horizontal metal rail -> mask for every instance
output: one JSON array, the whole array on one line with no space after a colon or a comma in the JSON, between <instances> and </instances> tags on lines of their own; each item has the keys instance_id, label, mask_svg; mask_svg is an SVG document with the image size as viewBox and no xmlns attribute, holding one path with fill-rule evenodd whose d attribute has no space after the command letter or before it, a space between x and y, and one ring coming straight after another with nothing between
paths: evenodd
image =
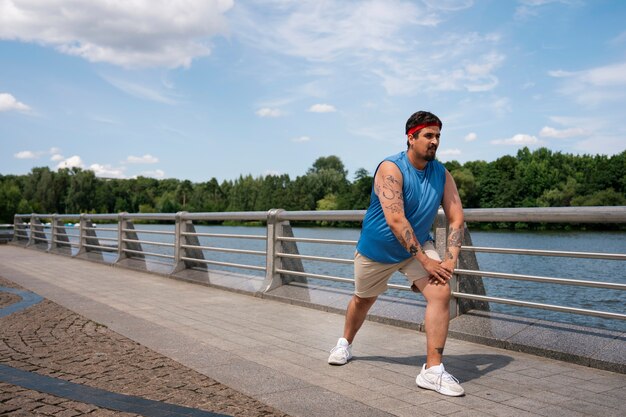
<instances>
[{"instance_id":1,"label":"horizontal metal rail","mask_svg":"<svg viewBox=\"0 0 626 417\"><path fill-rule=\"evenodd\" d=\"M303 272L288 270L277 268L276 271L278 273L290 275L294 276L298 276L314 278L333 281L354 284L354 279L338 277L337 276L318 274L307 272Z\"/></svg>"},{"instance_id":2,"label":"horizontal metal rail","mask_svg":"<svg viewBox=\"0 0 626 417\"><path fill-rule=\"evenodd\" d=\"M282 211L277 214L277 220L282 221L362 221L365 215L365 210L332 210L328 211Z\"/></svg>"},{"instance_id":3,"label":"horizontal metal rail","mask_svg":"<svg viewBox=\"0 0 626 417\"><path fill-rule=\"evenodd\" d=\"M350 278L340 277L331 275L317 274L313 273L303 272L281 269L277 268L276 271L278 273L295 276L299 276L319 279L345 283L354 284L354 279ZM394 284L388 284L388 288L399 290L407 291L411 291L411 287Z\"/></svg>"},{"instance_id":4,"label":"horizontal metal rail","mask_svg":"<svg viewBox=\"0 0 626 417\"><path fill-rule=\"evenodd\" d=\"M55 239L55 240L52 241L55 243L59 243L72 246L73 247L77 247L79 246L77 242L69 242Z\"/></svg>"},{"instance_id":5,"label":"horizontal metal rail","mask_svg":"<svg viewBox=\"0 0 626 417\"><path fill-rule=\"evenodd\" d=\"M267 238L266 236L258 235L250 235L228 234L205 233L197 232L181 232L181 236L200 236L205 237L228 238L236 238L247 239L266 240Z\"/></svg>"},{"instance_id":6,"label":"horizontal metal rail","mask_svg":"<svg viewBox=\"0 0 626 417\"><path fill-rule=\"evenodd\" d=\"M124 232L132 232L139 233L154 234L171 235L175 235L175 231L160 231L141 229L132 229L122 228L123 233Z\"/></svg>"},{"instance_id":7,"label":"horizontal metal rail","mask_svg":"<svg viewBox=\"0 0 626 417\"><path fill-rule=\"evenodd\" d=\"M112 252L117 252L117 248L104 246L100 245L84 244L83 245L84 247L100 249L103 251Z\"/></svg>"},{"instance_id":8,"label":"horizontal metal rail","mask_svg":"<svg viewBox=\"0 0 626 417\"><path fill-rule=\"evenodd\" d=\"M466 222L484 222L488 223L499 222L520 222L545 223L626 223L626 206L604 206L602 207L542 207L522 208L464 209L464 217Z\"/></svg>"},{"instance_id":9,"label":"horizontal metal rail","mask_svg":"<svg viewBox=\"0 0 626 417\"><path fill-rule=\"evenodd\" d=\"M119 240L116 238L101 237L97 237L98 240L101 241L109 241L116 242ZM85 237L88 238L90 237Z\"/></svg>"},{"instance_id":10,"label":"horizontal metal rail","mask_svg":"<svg viewBox=\"0 0 626 417\"><path fill-rule=\"evenodd\" d=\"M105 231L116 232L118 231L117 228L112 228L98 227L96 228L90 228L88 229L99 231Z\"/></svg>"},{"instance_id":11,"label":"horizontal metal rail","mask_svg":"<svg viewBox=\"0 0 626 417\"><path fill-rule=\"evenodd\" d=\"M262 251L248 250L228 248L212 247L205 246L189 245L184 244L180 247L188 249L198 249L217 252L232 253L241 254L260 255L265 256L267 251Z\"/></svg>"},{"instance_id":12,"label":"horizontal metal rail","mask_svg":"<svg viewBox=\"0 0 626 417\"><path fill-rule=\"evenodd\" d=\"M556 311L561 312L570 313L593 316L612 319L626 320L626 314L615 313L561 306L532 302L517 300L485 296L456 292L452 292L453 297L481 301L493 302L512 305Z\"/></svg>"},{"instance_id":13,"label":"horizontal metal rail","mask_svg":"<svg viewBox=\"0 0 626 417\"><path fill-rule=\"evenodd\" d=\"M281 253L276 253L276 256L286 258L300 259L304 260L326 262L332 263L349 264L354 264L354 260L350 259L335 258L306 255L295 254Z\"/></svg>"},{"instance_id":14,"label":"horizontal metal rail","mask_svg":"<svg viewBox=\"0 0 626 417\"><path fill-rule=\"evenodd\" d=\"M486 247L462 246L460 250L466 251L502 254L511 254L537 256L564 257L615 260L626 260L626 254L602 253L580 252L563 251L541 250L498 248Z\"/></svg>"},{"instance_id":15,"label":"horizontal metal rail","mask_svg":"<svg viewBox=\"0 0 626 417\"><path fill-rule=\"evenodd\" d=\"M346 245L356 245L358 242L355 240L334 240L330 239L308 238L286 237L277 237L277 241L282 241L296 242L307 243L329 244Z\"/></svg>"},{"instance_id":16,"label":"horizontal metal rail","mask_svg":"<svg viewBox=\"0 0 626 417\"><path fill-rule=\"evenodd\" d=\"M159 246L168 247L175 247L175 244L173 243L158 242L152 241L139 240L131 239L122 239L122 242L146 244L149 245Z\"/></svg>"},{"instance_id":17,"label":"horizontal metal rail","mask_svg":"<svg viewBox=\"0 0 626 417\"><path fill-rule=\"evenodd\" d=\"M181 213L181 220L189 220L212 221L226 221L230 220L251 221L267 221L268 213L263 211L255 211L251 212L228 212L214 213L210 212L196 213Z\"/></svg>"},{"instance_id":18,"label":"horizontal metal rail","mask_svg":"<svg viewBox=\"0 0 626 417\"><path fill-rule=\"evenodd\" d=\"M58 232L54 235L59 236L73 237L77 238L81 235L77 233L76 234L66 233L58 233Z\"/></svg>"},{"instance_id":19,"label":"horizontal metal rail","mask_svg":"<svg viewBox=\"0 0 626 417\"><path fill-rule=\"evenodd\" d=\"M558 278L517 274L492 272L486 271L480 271L461 269L455 269L455 273L462 275L477 276L491 278L498 278L514 280L528 281L564 285L581 286L607 289L622 290L626 290L626 284L603 282L588 281L582 280Z\"/></svg>"},{"instance_id":20,"label":"horizontal metal rail","mask_svg":"<svg viewBox=\"0 0 626 417\"><path fill-rule=\"evenodd\" d=\"M239 268L248 269L252 270L265 271L265 266L259 266L249 265L234 263L215 261L201 259L185 257L181 257L182 260L199 263L215 265L219 266L223 266Z\"/></svg>"},{"instance_id":21,"label":"horizontal metal rail","mask_svg":"<svg viewBox=\"0 0 626 417\"><path fill-rule=\"evenodd\" d=\"M159 257L163 258L174 259L174 255L168 255L150 252L133 250L125 248L124 247L123 252L128 253L141 254L139 255L152 256Z\"/></svg>"}]
</instances>

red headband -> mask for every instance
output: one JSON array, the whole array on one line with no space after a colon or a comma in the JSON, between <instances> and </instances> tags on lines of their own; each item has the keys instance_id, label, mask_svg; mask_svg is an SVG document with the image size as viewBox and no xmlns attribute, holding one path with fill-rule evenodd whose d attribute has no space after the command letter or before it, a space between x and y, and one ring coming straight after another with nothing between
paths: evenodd
<instances>
[{"instance_id":1,"label":"red headband","mask_svg":"<svg viewBox=\"0 0 626 417\"><path fill-rule=\"evenodd\" d=\"M428 122L430 123L426 123L418 125L412 128L407 132L407 136L410 135L411 135L420 130L426 127L435 126L441 127L440 126L438 122Z\"/></svg>"}]
</instances>

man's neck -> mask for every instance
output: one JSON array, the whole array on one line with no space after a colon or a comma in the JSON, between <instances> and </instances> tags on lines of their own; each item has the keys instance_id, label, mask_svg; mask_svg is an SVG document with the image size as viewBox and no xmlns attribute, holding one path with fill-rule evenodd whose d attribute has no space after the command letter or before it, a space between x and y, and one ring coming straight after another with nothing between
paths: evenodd
<instances>
[{"instance_id":1,"label":"man's neck","mask_svg":"<svg viewBox=\"0 0 626 417\"><path fill-rule=\"evenodd\" d=\"M410 162L416 169L420 170L424 170L426 167L428 163L428 161L422 158L417 157L413 151L412 153L411 149L407 150L407 155Z\"/></svg>"}]
</instances>

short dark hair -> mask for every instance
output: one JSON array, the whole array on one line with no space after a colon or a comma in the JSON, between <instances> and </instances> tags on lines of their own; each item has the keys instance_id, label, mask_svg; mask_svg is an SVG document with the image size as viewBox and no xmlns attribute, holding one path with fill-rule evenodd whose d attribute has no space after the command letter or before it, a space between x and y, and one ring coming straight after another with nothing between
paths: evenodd
<instances>
[{"instance_id":1,"label":"short dark hair","mask_svg":"<svg viewBox=\"0 0 626 417\"><path fill-rule=\"evenodd\" d=\"M407 121L405 129L405 134L408 134L409 130L418 125L428 123L437 123L441 130L442 126L442 122L437 116L432 113L425 111L418 111L411 115ZM407 139L407 147L410 145ZM417 130L416 134L420 134Z\"/></svg>"}]
</instances>

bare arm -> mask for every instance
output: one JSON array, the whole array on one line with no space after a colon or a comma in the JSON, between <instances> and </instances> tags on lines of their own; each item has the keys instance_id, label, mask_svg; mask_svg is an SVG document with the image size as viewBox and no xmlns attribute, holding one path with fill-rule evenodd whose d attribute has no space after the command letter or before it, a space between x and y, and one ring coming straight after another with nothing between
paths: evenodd
<instances>
[{"instance_id":1,"label":"bare arm","mask_svg":"<svg viewBox=\"0 0 626 417\"><path fill-rule=\"evenodd\" d=\"M393 162L385 161L379 167L374 180L375 194L378 196L386 221L392 232L405 249L414 257L419 260L430 275L441 282L444 282L451 277L451 271L441 266L439 262L432 259L427 256L416 237L413 228L405 215L404 206L404 201L402 188L403 182L402 175L398 167Z\"/></svg>"},{"instance_id":2,"label":"bare arm","mask_svg":"<svg viewBox=\"0 0 626 417\"><path fill-rule=\"evenodd\" d=\"M446 169L446 180L442 202L442 205L449 224L449 230L446 249L445 258L443 262L444 266L451 271L454 269L459 255L464 236L464 218L462 205L458 191L454 180L451 174Z\"/></svg>"}]
</instances>

